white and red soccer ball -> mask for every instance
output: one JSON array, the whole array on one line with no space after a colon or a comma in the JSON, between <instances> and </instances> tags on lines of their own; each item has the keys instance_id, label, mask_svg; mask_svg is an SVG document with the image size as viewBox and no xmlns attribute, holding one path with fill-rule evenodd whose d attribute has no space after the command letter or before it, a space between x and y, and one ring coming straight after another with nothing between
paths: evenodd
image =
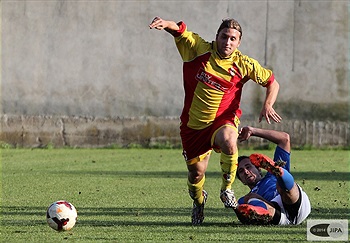
<instances>
[{"instance_id":1,"label":"white and red soccer ball","mask_svg":"<svg viewBox=\"0 0 350 243\"><path fill-rule=\"evenodd\" d=\"M53 229L59 231L66 231L72 229L76 222L77 218L77 213L76 209L72 204L67 201L63 200L61 200L53 203L48 207L46 215L48 225Z\"/></svg>"}]
</instances>

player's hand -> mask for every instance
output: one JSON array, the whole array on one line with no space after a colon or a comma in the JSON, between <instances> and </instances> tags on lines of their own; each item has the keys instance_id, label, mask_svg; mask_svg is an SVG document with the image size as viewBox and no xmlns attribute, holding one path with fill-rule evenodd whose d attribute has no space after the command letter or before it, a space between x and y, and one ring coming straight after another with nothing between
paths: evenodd
<instances>
[{"instance_id":1,"label":"player's hand","mask_svg":"<svg viewBox=\"0 0 350 243\"><path fill-rule=\"evenodd\" d=\"M282 120L281 116L274 110L272 106L268 107L269 106L264 106L260 113L259 120L259 124L264 116L268 124L271 124L271 119L275 122L280 123Z\"/></svg>"},{"instance_id":2,"label":"player's hand","mask_svg":"<svg viewBox=\"0 0 350 243\"><path fill-rule=\"evenodd\" d=\"M238 138L239 141L242 142L249 139L253 132L252 127L247 126L245 127L244 127L240 130Z\"/></svg>"},{"instance_id":3,"label":"player's hand","mask_svg":"<svg viewBox=\"0 0 350 243\"><path fill-rule=\"evenodd\" d=\"M152 29L154 28L158 30L163 30L161 29L167 28L168 24L168 22L157 16L156 16L149 25L149 28Z\"/></svg>"}]
</instances>

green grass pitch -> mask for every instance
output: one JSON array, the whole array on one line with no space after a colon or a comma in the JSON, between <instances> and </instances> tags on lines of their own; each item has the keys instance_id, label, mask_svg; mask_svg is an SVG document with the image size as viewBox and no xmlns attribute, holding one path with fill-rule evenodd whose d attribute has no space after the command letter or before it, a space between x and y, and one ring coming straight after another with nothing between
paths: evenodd
<instances>
[{"instance_id":1,"label":"green grass pitch","mask_svg":"<svg viewBox=\"0 0 350 243\"><path fill-rule=\"evenodd\" d=\"M298 226L242 226L232 211L224 208L219 198L220 176L219 155L213 153L206 176L205 188L210 195L205 209L206 218L202 226L193 227L190 223L191 201L188 195L186 182L187 172L180 150L142 149L1 149L1 156L1 239L5 242L140 242L252 242L261 241L284 242L306 242L306 222ZM292 151L291 170L296 180L309 195L312 207L311 219L349 219L349 151L341 150ZM73 203L78 211L78 220L72 231L56 232L47 225L45 215L47 208L52 202L63 199ZM233 186L236 196L241 196L249 191L237 179ZM240 150L240 155L249 155L253 150ZM273 150L258 151L273 157Z\"/></svg>"}]
</instances>

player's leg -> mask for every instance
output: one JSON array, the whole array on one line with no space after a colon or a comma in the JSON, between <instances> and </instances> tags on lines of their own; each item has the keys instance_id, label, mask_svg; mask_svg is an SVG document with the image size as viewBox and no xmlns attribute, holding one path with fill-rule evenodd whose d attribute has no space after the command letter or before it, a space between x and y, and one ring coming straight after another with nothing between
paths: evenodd
<instances>
[{"instance_id":1,"label":"player's leg","mask_svg":"<svg viewBox=\"0 0 350 243\"><path fill-rule=\"evenodd\" d=\"M287 191L283 189L279 186L277 186L277 190L279 191L284 210L288 213L286 217L288 221L288 224L299 224L310 214L311 210L311 205L308 197L304 191L296 184L295 184L291 190Z\"/></svg>"},{"instance_id":2,"label":"player's leg","mask_svg":"<svg viewBox=\"0 0 350 243\"><path fill-rule=\"evenodd\" d=\"M289 205L283 202L281 195L276 196L271 202L274 206L274 207L279 209L279 213L278 217L274 217L275 220L274 220L273 224L286 225L297 225L303 222L311 212L311 205L308 197L304 191L303 192L302 188L297 185L299 191L299 195L300 195L298 199L295 203Z\"/></svg>"},{"instance_id":3,"label":"player's leg","mask_svg":"<svg viewBox=\"0 0 350 243\"><path fill-rule=\"evenodd\" d=\"M204 208L208 195L206 191L204 190L205 174L210 156L208 153L202 160L193 164L187 164L188 170L188 183L187 181L190 196L193 200L192 217L192 225L201 225L204 220Z\"/></svg>"},{"instance_id":4,"label":"player's leg","mask_svg":"<svg viewBox=\"0 0 350 243\"><path fill-rule=\"evenodd\" d=\"M187 165L188 171L188 179L187 183L188 189L190 196L193 200L192 219L192 224L197 225L201 224L204 219L204 215L203 213L205 201L206 203L207 194L204 190L205 178L205 174L212 149L211 144L211 127L201 130L196 130L188 128L186 125L182 124L180 133L183 147L183 155L185 159Z\"/></svg>"},{"instance_id":5,"label":"player's leg","mask_svg":"<svg viewBox=\"0 0 350 243\"><path fill-rule=\"evenodd\" d=\"M225 125L220 127L214 135L214 145L219 148L221 152L220 159L220 164L222 172L222 177L221 192L220 197L226 207L233 208L237 207L237 202L233 192L231 188L236 176L236 172L238 163L238 150L237 146L238 130L235 126L231 125Z\"/></svg>"},{"instance_id":6,"label":"player's leg","mask_svg":"<svg viewBox=\"0 0 350 243\"><path fill-rule=\"evenodd\" d=\"M299 196L299 191L297 186L292 175L285 169L281 167L270 158L268 156L261 154L250 154L250 161L256 166L265 169L269 172L277 177L277 189L281 196L284 203L289 204L294 204L298 200Z\"/></svg>"},{"instance_id":7,"label":"player's leg","mask_svg":"<svg viewBox=\"0 0 350 243\"><path fill-rule=\"evenodd\" d=\"M205 172L207 168L210 156L210 154L207 154L202 160L193 164L189 164L187 165L188 171L188 185L189 193L195 204L200 205L203 203L203 194L202 192L204 187L205 177Z\"/></svg>"}]
</instances>

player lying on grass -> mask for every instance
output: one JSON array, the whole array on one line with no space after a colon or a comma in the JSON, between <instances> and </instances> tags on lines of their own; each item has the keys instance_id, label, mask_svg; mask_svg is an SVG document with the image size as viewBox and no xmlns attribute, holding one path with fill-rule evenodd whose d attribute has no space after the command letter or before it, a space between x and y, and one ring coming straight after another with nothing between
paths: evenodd
<instances>
[{"instance_id":1,"label":"player lying on grass","mask_svg":"<svg viewBox=\"0 0 350 243\"><path fill-rule=\"evenodd\" d=\"M279 131L262 129L250 127L243 127L240 132L239 139L241 141L247 140L252 136L263 138L269 140L277 145L274 155L274 161L265 155L259 154L253 154L249 156L240 156L238 165L237 176L242 183L251 189L250 193L238 200L239 205L235 210L238 219L244 224L267 224L284 225L291 224L296 225L301 223L309 214L311 210L310 202L307 195L300 186L296 184L293 177L290 173L290 139L289 134ZM267 170L266 176L262 176L261 168Z\"/></svg>"}]
</instances>

